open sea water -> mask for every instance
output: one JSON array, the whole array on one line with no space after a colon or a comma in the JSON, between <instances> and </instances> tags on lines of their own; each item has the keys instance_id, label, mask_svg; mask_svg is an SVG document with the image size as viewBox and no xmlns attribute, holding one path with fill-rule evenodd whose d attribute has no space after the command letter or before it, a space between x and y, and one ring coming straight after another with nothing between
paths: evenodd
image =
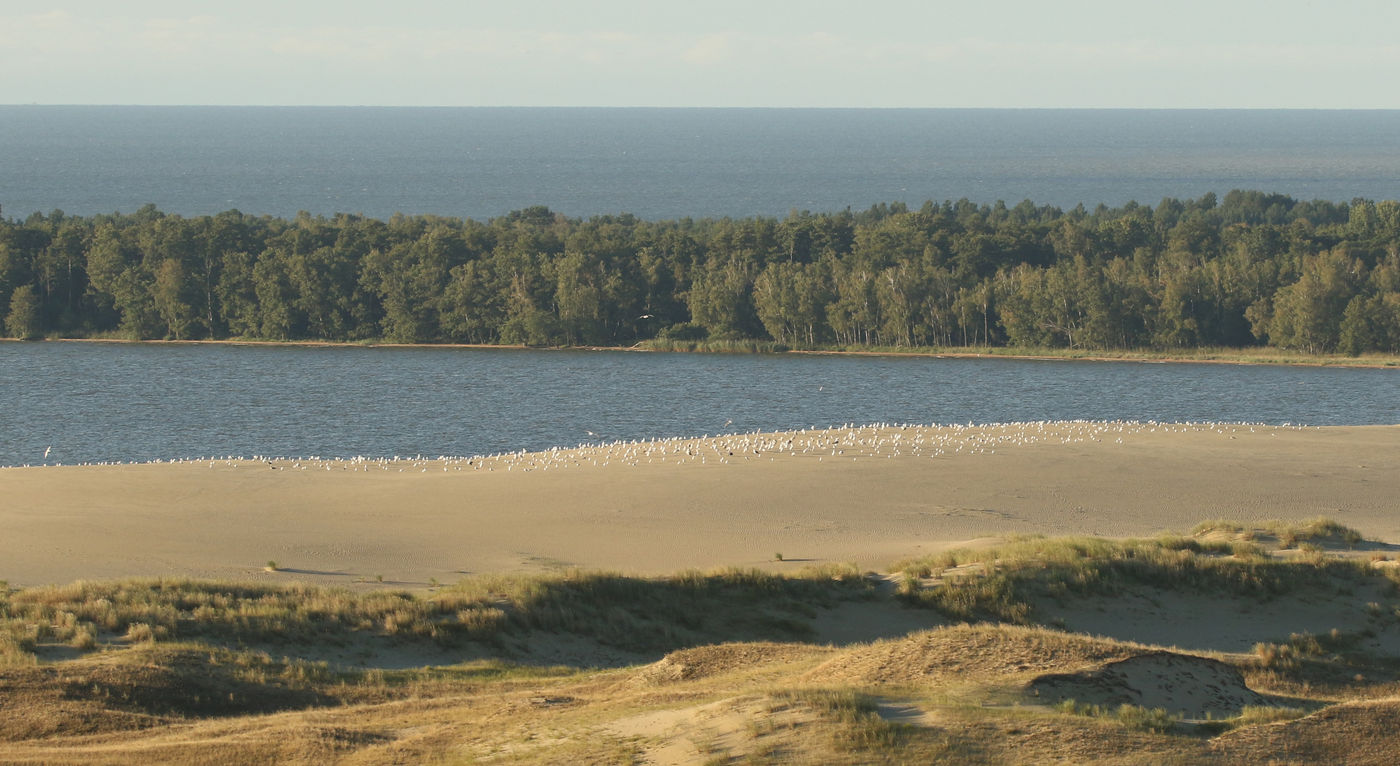
<instances>
[{"instance_id":1,"label":"open sea water","mask_svg":"<svg viewBox=\"0 0 1400 766\"><path fill-rule=\"evenodd\" d=\"M643 218L783 216L792 210L861 210L877 203L958 200L1095 207L1132 201L1155 206L1163 197L1192 198L1239 188L1287 194L1299 199L1400 199L1400 111L1214 110L745 109L0 106L0 208L11 219L59 209L77 215L133 211L148 203L187 217L233 209L260 215L359 213L382 218L398 212L487 219L539 204L574 217L627 213Z\"/></svg>"}]
</instances>

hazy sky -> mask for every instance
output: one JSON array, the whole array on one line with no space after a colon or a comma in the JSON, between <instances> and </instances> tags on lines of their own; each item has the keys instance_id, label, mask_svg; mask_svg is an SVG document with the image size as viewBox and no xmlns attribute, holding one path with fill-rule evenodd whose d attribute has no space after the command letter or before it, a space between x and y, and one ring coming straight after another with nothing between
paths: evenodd
<instances>
[{"instance_id":1,"label":"hazy sky","mask_svg":"<svg viewBox=\"0 0 1400 766\"><path fill-rule=\"evenodd\" d=\"M0 103L153 104L259 104L940 107L1211 107L1400 108L1400 2L1390 0L1172 0L1168 2L1005 0L886 0L874 4L830 1L508 0L446 2L363 0L55 0L47 4L0 3Z\"/></svg>"}]
</instances>

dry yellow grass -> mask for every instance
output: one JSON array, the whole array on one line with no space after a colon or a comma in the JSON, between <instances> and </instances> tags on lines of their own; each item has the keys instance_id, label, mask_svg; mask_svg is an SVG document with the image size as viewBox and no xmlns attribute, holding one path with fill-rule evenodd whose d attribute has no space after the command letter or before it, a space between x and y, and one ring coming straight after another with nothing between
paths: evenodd
<instances>
[{"instance_id":1,"label":"dry yellow grass","mask_svg":"<svg viewBox=\"0 0 1400 766\"><path fill-rule=\"evenodd\" d=\"M582 451L499 458L492 471L437 460L404 472L344 463L301 472L290 464L178 465L0 471L0 520L11 534L13 587L0 596L0 763L280 763L1089 763L1394 762L1400 754L1393 732L1400 689L1400 605L1393 508L1399 485L1400 428L1294 429L1152 426L1109 433L1104 423L769 435L751 461L732 460L728 442L683 442L665 461L634 453L596 467ZM900 576L865 576L905 558L913 582L900 597ZM569 571L564 562L623 570L623 574ZM1203 517L1233 518L1181 536ZM1016 537L1030 533L1082 535L1075 539ZM743 568L659 574L734 563ZM949 599L910 598L943 588Z\"/></svg>"},{"instance_id":2,"label":"dry yellow grass","mask_svg":"<svg viewBox=\"0 0 1400 766\"><path fill-rule=\"evenodd\" d=\"M907 611L894 590L842 570L814 570L794 579L739 571L639 581L609 575L485 578L429 594L357 593L175 581L88 583L11 592L0 602L9 624L30 626L26 646L44 660L0 668L0 763L559 763L826 763L925 762L1010 763L1228 763L1269 761L1380 763L1400 752L1393 728L1396 701L1374 698L1400 686L1395 654L1372 640L1400 621L1395 589L1367 605L1370 634L1295 635L1287 644L1250 653L1191 653L1038 626L958 623L868 643L830 646L813 632L806 641L713 642L723 632L797 631L855 603L870 613ZM457 647L460 656L511 655L526 665L488 659L402 670L315 660L315 654L338 655L336 633L310 628L280 646L294 656L239 646L242 635L277 649L259 619L287 620L291 602L302 601L362 641L436 643L429 632L386 631L382 620L358 617L399 603L406 614L438 602L450 613L491 597L510 617L493 645L470 641ZM654 590L668 597L700 591L707 599L688 605L725 613L707 632L671 633L666 625L705 622L683 610L654 610L652 639L626 639L601 629ZM999 566L1026 567L1052 551L1134 551L1145 542L1049 540L993 550ZM90 651L60 643L60 629L74 630L136 604L173 619L100 630ZM1299 594L1349 550L1270 565L1297 569L1272 596L1307 610ZM609 641L631 641L633 661L603 671L536 665L543 657L571 655L577 665L593 664ZM1166 537L1155 545L1225 567L1259 566ZM1367 578L1393 584L1389 570L1358 558ZM968 586L992 574L984 569L959 576ZM783 603L790 616L775 624L770 618ZM1109 566L1107 555L1081 566ZM694 644L667 653L672 640ZM1138 583L1139 597L1156 586Z\"/></svg>"},{"instance_id":3,"label":"dry yellow grass","mask_svg":"<svg viewBox=\"0 0 1400 766\"><path fill-rule=\"evenodd\" d=\"M1265 753L1275 763L1339 763L1380 766L1395 763L1400 750L1400 698L1338 704L1297 720L1246 728L1223 735L1211 743L1211 752L1225 761L1247 762Z\"/></svg>"},{"instance_id":4,"label":"dry yellow grass","mask_svg":"<svg viewBox=\"0 0 1400 766\"><path fill-rule=\"evenodd\" d=\"M961 762L1138 763L1142 762L1215 763L1261 762L1285 753L1299 762L1380 762L1382 754L1394 754L1394 702L1335 706L1290 723L1255 726L1213 737L1189 732L1151 732L1123 726L1117 719L1086 717L1039 706L1031 699L993 706L941 699L938 685L907 684L882 688L798 678L830 650L813 649L807 658L796 648L778 655L760 652L747 663L710 676L665 683L646 667L547 679L515 678L472 684L425 676L410 688L379 686L348 692L331 706L230 716L122 718L109 714L90 728L10 739L0 751L0 763L347 763L434 762L457 763L717 763L772 762L790 763ZM999 659L993 631L977 630L984 662L1014 673L1024 656L1018 645ZM31 711L35 719L54 715L60 701L17 690L8 702ZM142 668L167 668L179 659L148 654L131 663L133 677ZM1013 646L1025 637L1007 633ZM1350 738L1367 737L1359 748ZM70 711L69 722L85 720ZM152 692L170 687L151 684Z\"/></svg>"}]
</instances>

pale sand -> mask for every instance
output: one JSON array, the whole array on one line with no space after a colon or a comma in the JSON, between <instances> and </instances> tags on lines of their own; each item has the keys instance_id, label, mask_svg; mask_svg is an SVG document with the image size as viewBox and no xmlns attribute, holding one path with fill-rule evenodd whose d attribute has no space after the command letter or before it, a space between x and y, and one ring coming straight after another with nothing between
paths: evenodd
<instances>
[{"instance_id":1,"label":"pale sand","mask_svg":"<svg viewBox=\"0 0 1400 766\"><path fill-rule=\"evenodd\" d=\"M1326 515L1375 539L1400 540L1400 426L1305 429L1238 426L1165 426L1068 423L954 428L860 429L613 446L480 461L323 462L257 461L0 469L0 579L24 586L134 576L186 576L353 584L450 582L467 573L529 571L568 566L650 574L733 565L789 569L806 562L849 562L884 571L896 560L975 539L1021 533L1133 536L1187 530L1201 519L1261 520ZM262 572L266 561L275 559L285 572Z\"/></svg>"}]
</instances>

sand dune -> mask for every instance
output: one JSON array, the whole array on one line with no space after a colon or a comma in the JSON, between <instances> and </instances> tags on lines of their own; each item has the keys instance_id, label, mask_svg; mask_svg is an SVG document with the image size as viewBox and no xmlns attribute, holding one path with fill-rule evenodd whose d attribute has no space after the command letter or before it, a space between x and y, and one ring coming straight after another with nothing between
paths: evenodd
<instances>
[{"instance_id":1,"label":"sand dune","mask_svg":"<svg viewBox=\"0 0 1400 766\"><path fill-rule=\"evenodd\" d=\"M0 576L19 586L129 576L172 575L310 580L338 584L390 582L414 586L480 572L525 571L571 566L650 574L728 565L791 568L805 561L848 561L883 570L894 560L969 540L1020 533L1126 536L1187 529L1204 518L1226 517L1242 521L1327 515L1376 539L1400 541L1400 426L1289 428L1285 427L1060 423L959 427L881 427L624 444L489 458L384 461L224 460L143 465L0 468ZM262 571L270 559L283 571Z\"/></svg>"},{"instance_id":2,"label":"sand dune","mask_svg":"<svg viewBox=\"0 0 1400 766\"><path fill-rule=\"evenodd\" d=\"M1172 541L1134 546L1142 574L1083 590L1063 587L1072 575L1027 552L1024 589L999 601L972 581L964 594L981 605L968 625L926 596L934 586L975 580L976 565L937 564L942 576L781 579L730 575L601 585L614 578L544 578L427 589L416 596L199 584L147 589L122 583L13 591L11 629L0 637L0 762L367 763L470 759L506 763L920 762L1396 762L1396 650L1400 616L1390 576L1400 535L1400 427L1309 428L1098 423L1034 423L975 427L874 427L618 444L481 458L342 461L231 459L155 464L0 469L0 575L14 587L156 574L376 587L452 581L465 573L538 571L571 565L644 574L733 565L797 570L806 562L854 561L871 570L958 543L1022 533L1144 536L1218 517L1250 523L1325 515L1359 531L1321 532L1281 553L1282 530L1217 527L1188 542L1227 544L1197 553ZM1003 600L1025 598L1033 625L990 624ZM1133 572L1085 559L1086 572ZM1255 572L1257 591L1230 577ZM1295 562L1253 569L1270 555Z\"/></svg>"}]
</instances>

